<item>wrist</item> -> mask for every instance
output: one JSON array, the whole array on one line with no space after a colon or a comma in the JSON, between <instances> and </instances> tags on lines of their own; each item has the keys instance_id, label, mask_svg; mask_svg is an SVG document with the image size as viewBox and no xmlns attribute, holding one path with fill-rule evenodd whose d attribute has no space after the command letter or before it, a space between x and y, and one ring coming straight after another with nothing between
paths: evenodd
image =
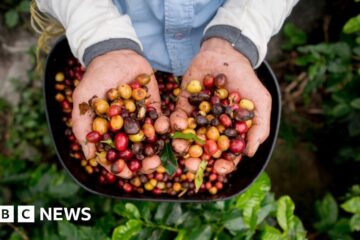
<instances>
[{"instance_id":1,"label":"wrist","mask_svg":"<svg viewBox=\"0 0 360 240\"><path fill-rule=\"evenodd\" d=\"M240 52L235 49L231 44L231 43L226 40L219 38L214 37L203 41L200 51L210 51L225 55L235 55L240 58L245 62L246 62L251 65L251 64L248 58Z\"/></svg>"}]
</instances>

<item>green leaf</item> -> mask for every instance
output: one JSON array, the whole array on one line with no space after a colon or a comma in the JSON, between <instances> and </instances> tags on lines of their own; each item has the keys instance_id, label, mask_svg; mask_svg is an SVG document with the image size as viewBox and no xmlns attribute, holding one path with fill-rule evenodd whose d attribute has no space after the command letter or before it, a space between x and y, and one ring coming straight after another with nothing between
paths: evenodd
<instances>
[{"instance_id":1,"label":"green leaf","mask_svg":"<svg viewBox=\"0 0 360 240\"><path fill-rule=\"evenodd\" d=\"M233 209L233 210L230 214L226 214L225 216L224 223L224 228L230 231L230 233L234 235L238 232L242 231L248 227L244 223L241 211L238 209Z\"/></svg>"},{"instance_id":2,"label":"green leaf","mask_svg":"<svg viewBox=\"0 0 360 240\"><path fill-rule=\"evenodd\" d=\"M297 27L292 23L288 23L284 25L283 30L283 31L285 35L288 39L288 42L283 45L282 48L286 50L290 50L297 46L305 44L307 40L307 36L305 32Z\"/></svg>"},{"instance_id":3,"label":"green leaf","mask_svg":"<svg viewBox=\"0 0 360 240\"><path fill-rule=\"evenodd\" d=\"M176 240L187 240L186 233L188 232L184 229L181 229L178 233L175 239Z\"/></svg>"},{"instance_id":4,"label":"green leaf","mask_svg":"<svg viewBox=\"0 0 360 240\"><path fill-rule=\"evenodd\" d=\"M114 229L112 236L112 240L129 240L133 237L139 234L140 231L142 227L142 225L141 221L133 219L130 219L130 220L125 223L127 224L121 225L119 226Z\"/></svg>"},{"instance_id":5,"label":"green leaf","mask_svg":"<svg viewBox=\"0 0 360 240\"><path fill-rule=\"evenodd\" d=\"M28 0L22 0L18 6L16 7L17 11L22 12L29 12L30 8L30 1Z\"/></svg>"},{"instance_id":6,"label":"green leaf","mask_svg":"<svg viewBox=\"0 0 360 240\"><path fill-rule=\"evenodd\" d=\"M360 14L354 17L349 19L345 24L343 28L343 31L348 34L360 31Z\"/></svg>"},{"instance_id":7,"label":"green leaf","mask_svg":"<svg viewBox=\"0 0 360 240\"><path fill-rule=\"evenodd\" d=\"M67 221L60 221L62 222L58 222L58 229L59 235L65 239L66 240L76 240L80 239L79 232L75 225Z\"/></svg>"},{"instance_id":8,"label":"green leaf","mask_svg":"<svg viewBox=\"0 0 360 240\"><path fill-rule=\"evenodd\" d=\"M119 215L125 217L129 219L140 219L140 213L137 207L133 204L128 202L129 203L120 203L115 205L114 208L114 212Z\"/></svg>"},{"instance_id":9,"label":"green leaf","mask_svg":"<svg viewBox=\"0 0 360 240\"><path fill-rule=\"evenodd\" d=\"M191 233L188 239L195 240L210 240L211 238L212 233L211 226L209 225L203 225L199 227L194 229Z\"/></svg>"},{"instance_id":10,"label":"green leaf","mask_svg":"<svg viewBox=\"0 0 360 240\"><path fill-rule=\"evenodd\" d=\"M203 178L204 172L206 168L207 164L207 161L203 160L200 163L200 164L195 176L195 187L196 187L195 191L198 192L199 189L203 182Z\"/></svg>"},{"instance_id":11,"label":"green leaf","mask_svg":"<svg viewBox=\"0 0 360 240\"><path fill-rule=\"evenodd\" d=\"M336 223L338 216L338 206L334 198L331 194L326 194L324 198L320 201L317 201L315 205L316 211L319 219L314 225L315 228L319 231L325 231L330 228Z\"/></svg>"},{"instance_id":12,"label":"green leaf","mask_svg":"<svg viewBox=\"0 0 360 240\"><path fill-rule=\"evenodd\" d=\"M282 235L282 233L277 229L271 226L266 225L263 231L262 231L260 239L263 240L281 240L285 239Z\"/></svg>"},{"instance_id":13,"label":"green leaf","mask_svg":"<svg viewBox=\"0 0 360 240\"><path fill-rule=\"evenodd\" d=\"M5 14L5 23L7 27L11 28L15 27L18 23L19 19L19 15L17 11L13 9L8 11Z\"/></svg>"},{"instance_id":14,"label":"green leaf","mask_svg":"<svg viewBox=\"0 0 360 240\"><path fill-rule=\"evenodd\" d=\"M360 197L354 197L348 200L344 203L341 206L341 208L350 213L355 213L360 214Z\"/></svg>"},{"instance_id":15,"label":"green leaf","mask_svg":"<svg viewBox=\"0 0 360 240\"><path fill-rule=\"evenodd\" d=\"M188 140L195 141L201 144L204 144L205 142L204 140L200 138L196 135L192 133L185 133L179 132L175 132L171 137L174 139L183 139Z\"/></svg>"},{"instance_id":16,"label":"green leaf","mask_svg":"<svg viewBox=\"0 0 360 240\"><path fill-rule=\"evenodd\" d=\"M282 196L278 201L278 205L276 215L277 220L279 224L284 231L288 231L289 230L293 227L294 221L294 212L295 206L293 202L289 196Z\"/></svg>"},{"instance_id":17,"label":"green leaf","mask_svg":"<svg viewBox=\"0 0 360 240\"><path fill-rule=\"evenodd\" d=\"M350 220L350 226L353 232L354 231L360 231L360 214L355 214L355 216L354 214Z\"/></svg>"},{"instance_id":18,"label":"green leaf","mask_svg":"<svg viewBox=\"0 0 360 240\"><path fill-rule=\"evenodd\" d=\"M350 113L351 112L351 108L346 104L345 103L342 103L338 104L332 109L331 114L332 115L335 117L342 117Z\"/></svg>"},{"instance_id":19,"label":"green leaf","mask_svg":"<svg viewBox=\"0 0 360 240\"><path fill-rule=\"evenodd\" d=\"M169 175L173 175L175 173L178 166L177 158L172 150L171 145L170 143L166 143L164 147L163 151L160 157L163 166L164 166L166 170Z\"/></svg>"},{"instance_id":20,"label":"green leaf","mask_svg":"<svg viewBox=\"0 0 360 240\"><path fill-rule=\"evenodd\" d=\"M357 99L352 100L350 104L353 108L358 109L360 109L360 98L355 98Z\"/></svg>"}]
</instances>

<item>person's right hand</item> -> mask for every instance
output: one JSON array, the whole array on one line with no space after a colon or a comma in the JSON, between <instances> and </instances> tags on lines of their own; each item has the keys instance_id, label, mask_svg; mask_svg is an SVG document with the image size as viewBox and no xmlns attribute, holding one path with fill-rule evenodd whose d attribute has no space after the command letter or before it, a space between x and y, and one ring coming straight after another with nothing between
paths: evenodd
<instances>
[{"instance_id":1,"label":"person's right hand","mask_svg":"<svg viewBox=\"0 0 360 240\"><path fill-rule=\"evenodd\" d=\"M122 84L128 83L132 81L140 74L144 73L151 74L151 82L147 85L153 108L154 107L160 114L160 98L158 86L154 75L152 74L153 70L147 60L138 54L131 50L116 50L97 57L90 63L80 83L76 88L73 94L73 104L72 121L74 134L81 146L85 156L88 159L94 158L96 154L96 149L95 144L86 142L86 136L92 129L92 121L94 117L93 111L88 111L84 114L80 114L79 104L84 103L88 103L90 99L96 96L104 99L106 93L109 89L114 88Z\"/></svg>"}]
</instances>

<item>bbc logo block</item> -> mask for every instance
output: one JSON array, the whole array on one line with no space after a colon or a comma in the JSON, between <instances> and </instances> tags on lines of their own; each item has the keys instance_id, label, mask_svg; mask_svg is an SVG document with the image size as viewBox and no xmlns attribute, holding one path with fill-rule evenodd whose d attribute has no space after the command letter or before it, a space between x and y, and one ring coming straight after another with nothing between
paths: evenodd
<instances>
[{"instance_id":1,"label":"bbc logo block","mask_svg":"<svg viewBox=\"0 0 360 240\"><path fill-rule=\"evenodd\" d=\"M33 206L27 206L19 205L17 209L17 222L22 223L34 223L35 221L35 207Z\"/></svg>"},{"instance_id":2,"label":"bbc logo block","mask_svg":"<svg viewBox=\"0 0 360 240\"><path fill-rule=\"evenodd\" d=\"M14 222L14 206L7 205L3 205L1 206L0 207L0 223L10 223Z\"/></svg>"}]
</instances>

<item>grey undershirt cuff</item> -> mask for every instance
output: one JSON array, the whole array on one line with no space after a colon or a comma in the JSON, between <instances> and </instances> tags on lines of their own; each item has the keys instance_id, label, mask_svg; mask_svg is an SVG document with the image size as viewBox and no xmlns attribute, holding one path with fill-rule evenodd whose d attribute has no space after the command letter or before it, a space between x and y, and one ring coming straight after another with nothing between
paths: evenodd
<instances>
[{"instance_id":1,"label":"grey undershirt cuff","mask_svg":"<svg viewBox=\"0 0 360 240\"><path fill-rule=\"evenodd\" d=\"M253 42L249 38L242 34L241 30L232 26L226 25L215 25L206 30L202 41L212 38L221 38L231 43L233 47L247 57L251 63L253 67L257 64L259 57L257 48Z\"/></svg>"},{"instance_id":2,"label":"grey undershirt cuff","mask_svg":"<svg viewBox=\"0 0 360 240\"><path fill-rule=\"evenodd\" d=\"M104 54L111 51L118 50L126 49L135 51L136 52L141 55L143 55L142 51L139 45L135 41L125 38L115 38L113 39L105 40L92 45L85 49L85 51L83 57L83 61L86 67L87 66L88 66L91 61L96 57Z\"/></svg>"}]
</instances>

